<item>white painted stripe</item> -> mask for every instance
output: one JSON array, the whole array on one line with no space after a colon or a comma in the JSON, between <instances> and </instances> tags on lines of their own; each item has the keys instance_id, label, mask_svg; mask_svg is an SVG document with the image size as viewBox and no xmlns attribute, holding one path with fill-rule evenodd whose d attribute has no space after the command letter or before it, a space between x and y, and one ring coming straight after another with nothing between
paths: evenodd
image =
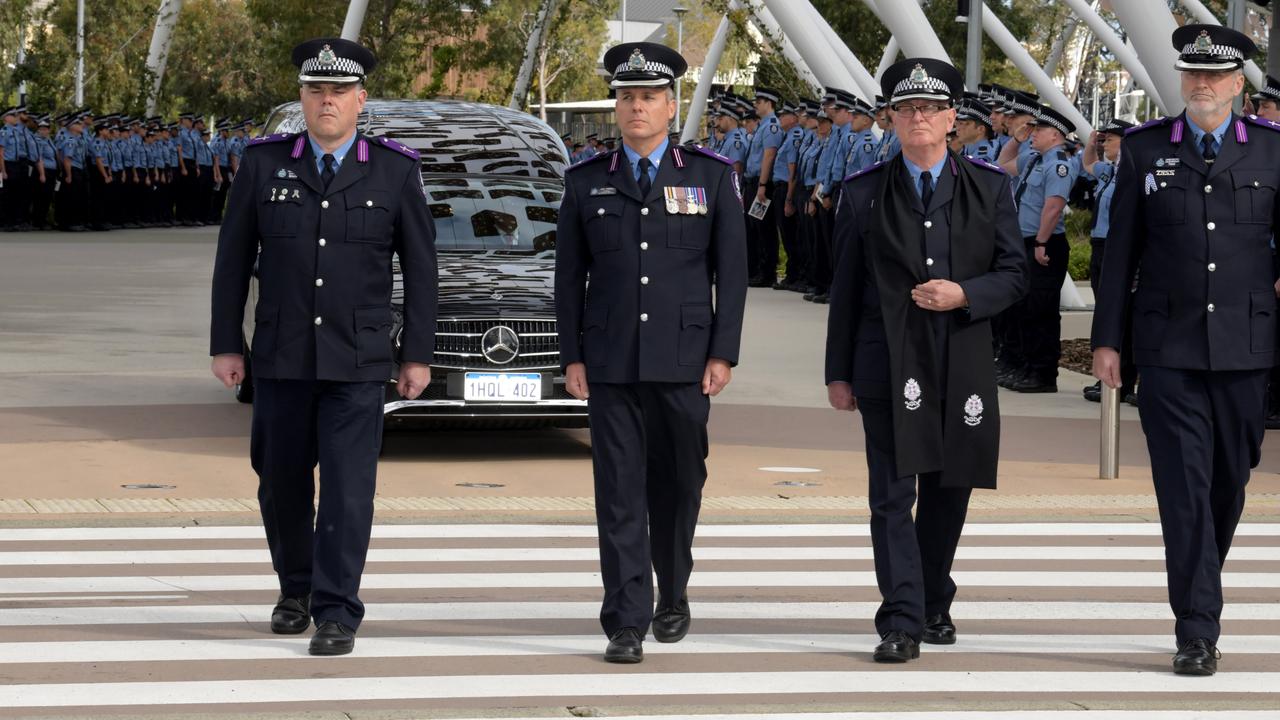
<instances>
[{"instance_id":1,"label":"white painted stripe","mask_svg":"<svg viewBox=\"0 0 1280 720\"><path fill-rule=\"evenodd\" d=\"M1165 693L1199 697L1212 694L1237 693L1269 697L1280 684L1280 673L1255 672L1225 673L1192 681L1169 672L883 672L831 671L823 672L645 673L451 676L339 677L272 680L243 679L220 681L25 684L0 686L0 707L152 706L173 704L176 698L190 699L195 704L327 702L374 700L490 698L502 697L624 697L651 696L659 687L665 695L693 695L714 696L774 694L806 697L819 693L945 693L954 694L1000 692L1011 696L1019 694L1071 693L1094 696Z\"/></svg>"},{"instance_id":2,"label":"white painted stripe","mask_svg":"<svg viewBox=\"0 0 1280 720\"><path fill-rule=\"evenodd\" d=\"M265 546L258 549L99 551L56 551L0 552L0 566L210 564L268 564L272 561ZM445 562L596 562L599 558L598 549L592 547L574 548L453 548L373 549L369 551L368 562ZM1158 546L1108 547L1104 546L962 546L958 549L957 560L1072 561L1164 561L1164 547ZM869 561L873 559L872 547L694 547L694 558L699 561ZM1233 547L1230 556L1231 561L1280 561L1280 547Z\"/></svg>"},{"instance_id":3,"label":"white painted stripe","mask_svg":"<svg viewBox=\"0 0 1280 720\"><path fill-rule=\"evenodd\" d=\"M6 608L0 615L0 627L68 626L72 625L195 624L267 622L272 605L266 604ZM598 602L493 602L383 603L368 603L365 622L548 620L580 620L593 623L599 612ZM1173 622L1168 603L1106 602L959 602L954 603L951 614L958 620L1101 621L1116 620ZM696 618L731 620L816 620L873 618L879 602L695 602L692 609ZM1224 621L1280 621L1280 603L1227 603L1223 615Z\"/></svg>"},{"instance_id":4,"label":"white painted stripe","mask_svg":"<svg viewBox=\"0 0 1280 720\"><path fill-rule=\"evenodd\" d=\"M290 660L311 659L305 652L305 638L250 637L214 640L42 642L0 643L0 664L158 661L267 660ZM425 658L491 656L540 656L593 655L602 651L605 640L601 635L543 636L458 636L362 637L359 641L359 658ZM954 654L1155 654L1166 656L1173 652L1174 639L1169 635L966 635L954 646L926 646L923 652ZM866 653L880 641L878 635L695 634L674 645L650 645L650 652L663 655L793 653ZM1218 644L1222 652L1232 654L1280 654L1280 635L1254 636L1222 636Z\"/></svg>"},{"instance_id":5,"label":"white painted stripe","mask_svg":"<svg viewBox=\"0 0 1280 720\"><path fill-rule=\"evenodd\" d=\"M5 578L0 585L0 594L96 592L103 593L158 593L166 591L206 592L279 589L278 579L273 575L179 575L146 577L138 576ZM598 572L514 572L507 573L365 573L361 583L363 589L600 588L602 583ZM1102 572L956 571L951 574L958 586L974 587L1166 588L1165 572ZM695 572L690 581L690 588L725 587L877 587L874 571L845 572ZM1270 589L1280 588L1280 573L1223 573L1222 584L1224 588Z\"/></svg>"},{"instance_id":6,"label":"white painted stripe","mask_svg":"<svg viewBox=\"0 0 1280 720\"><path fill-rule=\"evenodd\" d=\"M184 540L189 539L263 539L263 529L258 526L192 526L188 527L48 528L0 528L0 541ZM392 539L498 538L595 538L597 534L594 525L378 525L373 528L373 537ZM1160 524L1154 523L973 523L966 525L964 535L972 536L1160 536ZM724 525L702 524L697 531L700 537L868 537L867 524L810 524ZM1242 523L1236 532L1237 536L1280 536L1280 523Z\"/></svg>"},{"instance_id":7,"label":"white painted stripe","mask_svg":"<svg viewBox=\"0 0 1280 720\"><path fill-rule=\"evenodd\" d=\"M134 594L125 595L47 595L25 596L0 596L0 603L70 602L118 600L140 601L179 600L189 597L185 594L151 595Z\"/></svg>"}]
</instances>

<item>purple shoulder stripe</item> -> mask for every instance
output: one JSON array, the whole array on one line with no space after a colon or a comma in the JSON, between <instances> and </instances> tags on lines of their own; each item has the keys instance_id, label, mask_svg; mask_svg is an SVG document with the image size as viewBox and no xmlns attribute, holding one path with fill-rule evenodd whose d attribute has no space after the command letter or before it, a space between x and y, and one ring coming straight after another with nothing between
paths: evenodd
<instances>
[{"instance_id":1,"label":"purple shoulder stripe","mask_svg":"<svg viewBox=\"0 0 1280 720\"><path fill-rule=\"evenodd\" d=\"M728 165L732 166L733 162L728 158L702 146L693 146L687 145L683 148L691 150L699 154L719 161Z\"/></svg>"},{"instance_id":2,"label":"purple shoulder stripe","mask_svg":"<svg viewBox=\"0 0 1280 720\"><path fill-rule=\"evenodd\" d=\"M620 151L614 150L615 151L602 152L587 158L581 160L567 167L565 172L574 170L590 164L603 158L615 156Z\"/></svg>"},{"instance_id":3,"label":"purple shoulder stripe","mask_svg":"<svg viewBox=\"0 0 1280 720\"><path fill-rule=\"evenodd\" d=\"M845 177L841 182L845 182L869 173L880 168L885 165L888 161L881 161L860 170Z\"/></svg>"},{"instance_id":4,"label":"purple shoulder stripe","mask_svg":"<svg viewBox=\"0 0 1280 720\"><path fill-rule=\"evenodd\" d=\"M1162 126L1171 122L1173 118L1167 117L1160 117L1134 127L1126 129L1125 134L1126 136L1143 130L1155 127Z\"/></svg>"},{"instance_id":5,"label":"purple shoulder stripe","mask_svg":"<svg viewBox=\"0 0 1280 720\"><path fill-rule=\"evenodd\" d=\"M416 161L420 159L419 153L417 151L389 138L383 136L376 139L378 145L406 156Z\"/></svg>"},{"instance_id":6,"label":"purple shoulder stripe","mask_svg":"<svg viewBox=\"0 0 1280 720\"><path fill-rule=\"evenodd\" d=\"M964 156L964 159L977 166L1001 174L1007 174L1005 170L998 165L989 162L982 158L971 156Z\"/></svg>"},{"instance_id":7,"label":"purple shoulder stripe","mask_svg":"<svg viewBox=\"0 0 1280 720\"><path fill-rule=\"evenodd\" d=\"M1280 131L1280 124L1255 115L1244 116L1245 120L1256 126L1275 131Z\"/></svg>"},{"instance_id":8,"label":"purple shoulder stripe","mask_svg":"<svg viewBox=\"0 0 1280 720\"><path fill-rule=\"evenodd\" d=\"M261 136L248 141L247 146L253 146L271 143L288 141L294 138L296 134L290 133L280 133Z\"/></svg>"}]
</instances>

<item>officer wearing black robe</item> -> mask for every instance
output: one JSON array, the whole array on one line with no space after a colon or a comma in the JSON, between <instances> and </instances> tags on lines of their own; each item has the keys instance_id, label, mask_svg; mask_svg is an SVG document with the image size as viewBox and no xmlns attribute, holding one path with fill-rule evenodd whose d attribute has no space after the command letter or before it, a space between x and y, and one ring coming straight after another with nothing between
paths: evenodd
<instances>
[{"instance_id":1,"label":"officer wearing black robe","mask_svg":"<svg viewBox=\"0 0 1280 720\"><path fill-rule=\"evenodd\" d=\"M746 245L742 203L736 175L726 159L702 149L672 145L665 133L676 110L671 85L686 69L685 59L664 45L629 43L613 47L604 57L616 94L623 146L579 163L568 171L557 231L555 290L560 349L569 392L588 401L604 598L600 618L609 641L605 661L629 663L642 661L642 641L651 623L658 642L676 642L685 636L691 619L686 589L692 568L692 545L706 472L710 399L730 380L730 368L737 364L747 285ZM655 612L653 574L659 583Z\"/></svg>"},{"instance_id":2,"label":"officer wearing black robe","mask_svg":"<svg viewBox=\"0 0 1280 720\"><path fill-rule=\"evenodd\" d=\"M1223 595L1220 575L1243 509L1250 471L1259 461L1264 430L1266 377L1276 361L1277 307L1271 241L1280 224L1280 127L1257 117L1233 115L1230 101L1244 89L1242 65L1257 47L1242 33L1212 25L1186 25L1173 32L1186 112L1130 130L1122 144L1092 332L1095 376L1111 387L1120 386L1120 350L1130 309L1133 353L1140 379L1139 411L1148 446L1164 538L1170 604L1174 612L1177 647L1172 669L1179 674L1210 675L1216 672Z\"/></svg>"},{"instance_id":3,"label":"officer wearing black robe","mask_svg":"<svg viewBox=\"0 0 1280 720\"><path fill-rule=\"evenodd\" d=\"M1026 260L1007 175L996 166L947 150L946 135L955 122L954 101L963 94L963 78L953 66L933 59L907 59L888 68L881 79L883 94L894 107L893 122L903 152L845 179L835 221L837 257L826 344L826 383L833 408L861 411L866 440L872 539L877 579L883 601L875 620L882 641L873 654L877 662L905 662L918 656L920 641L950 645L957 635L948 611L957 589L949 573L965 519L971 488L995 488L998 455L999 421L989 319L1013 304L1027 291Z\"/></svg>"},{"instance_id":4,"label":"officer wearing black robe","mask_svg":"<svg viewBox=\"0 0 1280 720\"><path fill-rule=\"evenodd\" d=\"M364 97L363 80L376 61L367 49L346 40L330 38L305 42L294 49L309 132L266 136L249 143L232 186L220 234L213 280L211 345L215 375L230 385L243 378L241 319L256 258L259 287L251 354L255 386L251 442L251 462L259 477L259 502L281 594L271 619L273 633L304 633L313 617L317 626L310 653L331 656L350 652L365 609L357 596L371 532L377 458L381 441L385 387L394 376L391 331L392 256L400 257L405 298L399 381L401 394L414 398L427 386L434 345L437 275L434 226L425 203L417 153L393 141L362 136L354 125ZM318 512L313 512L317 463L322 484Z\"/></svg>"}]
</instances>

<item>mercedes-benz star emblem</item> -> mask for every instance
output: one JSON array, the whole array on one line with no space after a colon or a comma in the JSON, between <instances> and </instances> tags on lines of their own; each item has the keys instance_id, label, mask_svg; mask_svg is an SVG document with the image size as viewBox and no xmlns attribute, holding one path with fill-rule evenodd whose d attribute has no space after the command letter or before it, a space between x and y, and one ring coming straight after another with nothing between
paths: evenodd
<instances>
[{"instance_id":1,"label":"mercedes-benz star emblem","mask_svg":"<svg viewBox=\"0 0 1280 720\"><path fill-rule=\"evenodd\" d=\"M517 357L520 343L518 335L510 328L505 326L494 326L485 332L481 339L481 350L485 358L497 365L503 365L509 363Z\"/></svg>"}]
</instances>

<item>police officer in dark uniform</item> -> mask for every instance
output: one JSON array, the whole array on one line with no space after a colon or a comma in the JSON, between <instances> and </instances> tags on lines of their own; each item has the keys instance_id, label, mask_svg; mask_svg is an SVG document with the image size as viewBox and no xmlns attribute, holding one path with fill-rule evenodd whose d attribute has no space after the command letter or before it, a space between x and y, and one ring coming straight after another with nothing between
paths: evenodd
<instances>
[{"instance_id":1,"label":"police officer in dark uniform","mask_svg":"<svg viewBox=\"0 0 1280 720\"><path fill-rule=\"evenodd\" d=\"M880 78L902 152L844 180L836 221L837 266L833 283L826 347L826 378L830 405L839 410L861 410L866 439L871 533L877 579L883 601L875 620L881 639L873 654L877 662L902 663L919 656L919 643L952 644L957 631L948 612L957 589L949 574L965 519L971 488L995 488L1000 424L988 319L1016 301L1026 289L1025 257L1006 174L996 166L948 150L945 137L955 121L954 103L964 90L960 71L939 60L916 58L891 65Z\"/></svg>"},{"instance_id":2,"label":"police officer in dark uniform","mask_svg":"<svg viewBox=\"0 0 1280 720\"><path fill-rule=\"evenodd\" d=\"M1232 100L1244 90L1243 63L1257 48L1246 35L1215 25L1184 25L1172 34L1186 110L1177 116L1159 119L1130 132L1123 140L1093 326L1094 374L1111 388L1121 385L1119 355L1127 311L1131 305L1134 354L1140 377L1139 412L1147 440L1164 539L1167 577L1177 643L1172 669L1179 674L1210 675L1216 672L1223 596L1221 574L1244 505L1246 483L1260 458L1268 371L1276 362L1277 308L1271 239L1280 223L1280 127L1256 117L1233 115Z\"/></svg>"},{"instance_id":3,"label":"police officer in dark uniform","mask_svg":"<svg viewBox=\"0 0 1280 720\"><path fill-rule=\"evenodd\" d=\"M589 401L596 505L604 596L600 618L609 641L604 660L629 664L643 660L642 641L651 623L658 642L676 642L687 634L691 618L686 589L692 568L691 548L707 469L709 400L727 385L738 356L747 285L745 234L741 197L733 169L724 158L694 147L672 145L665 135L677 109L671 84L687 70L686 61L672 49L652 43L627 43L610 48L603 61L611 72L623 147L576 165L568 172L557 232L555 291L561 358L570 394ZM656 572L658 587L656 611L652 578Z\"/></svg>"},{"instance_id":4,"label":"police officer in dark uniform","mask_svg":"<svg viewBox=\"0 0 1280 720\"><path fill-rule=\"evenodd\" d=\"M356 131L356 119L365 102L364 77L376 62L372 53L352 41L323 37L297 45L291 58L300 67L301 103L308 130L301 134L278 134L257 139L246 149L221 228L213 280L211 347L214 374L230 387L245 377L241 325L250 278L257 258L259 283L252 348L255 386L250 458L260 480L258 498L281 594L270 621L274 633L304 633L313 617L318 627L309 647L312 655L349 654L365 609L357 596L371 532L377 458L382 435L384 390L394 370L391 332L392 254L399 256L404 281L405 309L398 383L401 396L416 398L429 382L435 330L437 274L433 225L424 198L418 154L390 140L365 137ZM313 512L315 465L319 464L323 486L317 513Z\"/></svg>"}]
</instances>

